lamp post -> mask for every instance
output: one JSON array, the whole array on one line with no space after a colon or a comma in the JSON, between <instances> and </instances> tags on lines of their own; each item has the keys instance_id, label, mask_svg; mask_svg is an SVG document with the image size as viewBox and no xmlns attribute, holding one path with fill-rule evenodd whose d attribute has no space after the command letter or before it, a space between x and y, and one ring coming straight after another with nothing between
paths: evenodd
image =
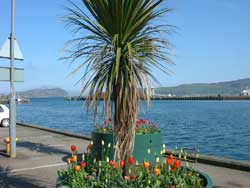
<instances>
[{"instance_id":1,"label":"lamp post","mask_svg":"<svg viewBox=\"0 0 250 188\"><path fill-rule=\"evenodd\" d=\"M14 64L15 66L14 54L15 44L14 39L15 19L15 0L11 0L11 24L10 43L10 114L10 118L9 135L11 144L10 145L10 156L11 158L15 158L16 156L16 103L14 87Z\"/></svg>"}]
</instances>

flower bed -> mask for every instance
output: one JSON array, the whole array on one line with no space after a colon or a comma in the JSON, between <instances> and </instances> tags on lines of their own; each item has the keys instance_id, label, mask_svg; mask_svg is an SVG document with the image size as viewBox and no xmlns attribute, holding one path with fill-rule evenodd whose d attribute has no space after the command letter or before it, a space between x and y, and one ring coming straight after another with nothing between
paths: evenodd
<instances>
[{"instance_id":1,"label":"flower bed","mask_svg":"<svg viewBox=\"0 0 250 188\"><path fill-rule=\"evenodd\" d=\"M156 123L150 121L146 119L139 119L141 120L137 120L135 126L136 133L137 135L146 134L154 134L159 133L161 132ZM95 132L102 133L113 133L112 122L109 120L104 120L104 122L102 124L95 126Z\"/></svg>"},{"instance_id":2,"label":"flower bed","mask_svg":"<svg viewBox=\"0 0 250 188\"><path fill-rule=\"evenodd\" d=\"M162 188L176 188L180 187L197 188L212 188L211 179L206 175L198 172L184 166L181 167L181 162L171 155L166 159L161 159L158 156L153 164L145 160L143 163L137 163L133 156L129 157L127 161L122 160L116 163L107 156L105 161L103 160L98 161L90 156L84 154L79 162L73 157L68 159L68 170L58 172L58 181L57 188L77 188L81 187L92 188L132 188L136 187L141 188L147 187ZM123 169L126 162L128 166L128 173L124 176ZM72 147L73 155L74 157L76 152L75 147Z\"/></svg>"}]
</instances>

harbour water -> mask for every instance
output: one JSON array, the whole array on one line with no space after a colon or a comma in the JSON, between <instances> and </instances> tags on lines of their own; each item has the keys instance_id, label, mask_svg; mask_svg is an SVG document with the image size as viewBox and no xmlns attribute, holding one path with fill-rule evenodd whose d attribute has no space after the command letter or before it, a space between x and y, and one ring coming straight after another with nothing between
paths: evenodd
<instances>
[{"instance_id":1,"label":"harbour water","mask_svg":"<svg viewBox=\"0 0 250 188\"><path fill-rule=\"evenodd\" d=\"M190 148L199 148L200 153L236 159L243 160L250 160L250 101L175 101L152 101L149 109L145 102L141 102L139 112L139 118L145 118L158 124L162 131L163 135L163 139L169 149L185 147ZM93 112L88 113L83 101L66 101L62 98L40 98L31 100L29 104L17 104L17 120L42 126L82 134L90 134L93 129ZM101 123L102 118L100 114L99 119Z\"/></svg>"}]
</instances>

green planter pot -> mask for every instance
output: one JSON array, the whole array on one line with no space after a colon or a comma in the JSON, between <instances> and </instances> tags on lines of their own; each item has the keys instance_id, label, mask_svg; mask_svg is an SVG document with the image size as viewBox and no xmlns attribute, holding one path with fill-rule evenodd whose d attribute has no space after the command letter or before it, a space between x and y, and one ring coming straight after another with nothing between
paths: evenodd
<instances>
[{"instance_id":1,"label":"green planter pot","mask_svg":"<svg viewBox=\"0 0 250 188\"><path fill-rule=\"evenodd\" d=\"M206 186L203 188L213 188L213 183L211 177L210 179L210 175L209 177L206 173L198 171L198 172L200 176L200 179L201 177L204 181Z\"/></svg>"},{"instance_id":2,"label":"green planter pot","mask_svg":"<svg viewBox=\"0 0 250 188\"><path fill-rule=\"evenodd\" d=\"M155 161L156 157L160 156L160 152L162 148L162 134L160 133L157 133L153 134L136 134L135 138L135 142L133 155L135 159L139 162L143 162L145 160L149 161L151 163ZM104 159L104 156L109 156L110 159L113 159L114 152L113 148L115 137L112 133L106 133L92 132L93 149L92 152L97 158L98 159ZM108 144L112 145L110 146L112 147L108 148ZM104 145L102 145L102 141L104 141ZM150 153L147 152L150 151Z\"/></svg>"}]
</instances>

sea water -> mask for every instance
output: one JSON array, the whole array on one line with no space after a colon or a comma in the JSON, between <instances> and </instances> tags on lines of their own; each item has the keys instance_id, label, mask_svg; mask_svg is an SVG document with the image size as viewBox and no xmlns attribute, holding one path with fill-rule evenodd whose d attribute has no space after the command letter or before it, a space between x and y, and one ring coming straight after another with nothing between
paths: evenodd
<instances>
[{"instance_id":1,"label":"sea water","mask_svg":"<svg viewBox=\"0 0 250 188\"><path fill-rule=\"evenodd\" d=\"M250 101L176 101L160 100L158 101L151 101L149 108L146 102L141 102L139 106L139 118L144 118L156 123L161 128L163 135L163 140L169 149L180 148L198 148L200 153L224 157L243 160L250 160ZM29 104L17 104L17 120L37 125L86 135L90 134L93 129L93 111L88 112L86 107L84 101L67 101L62 98L39 98L31 100ZM98 117L99 122L103 121L101 111ZM100 110L102 105L100 103Z\"/></svg>"}]
</instances>

